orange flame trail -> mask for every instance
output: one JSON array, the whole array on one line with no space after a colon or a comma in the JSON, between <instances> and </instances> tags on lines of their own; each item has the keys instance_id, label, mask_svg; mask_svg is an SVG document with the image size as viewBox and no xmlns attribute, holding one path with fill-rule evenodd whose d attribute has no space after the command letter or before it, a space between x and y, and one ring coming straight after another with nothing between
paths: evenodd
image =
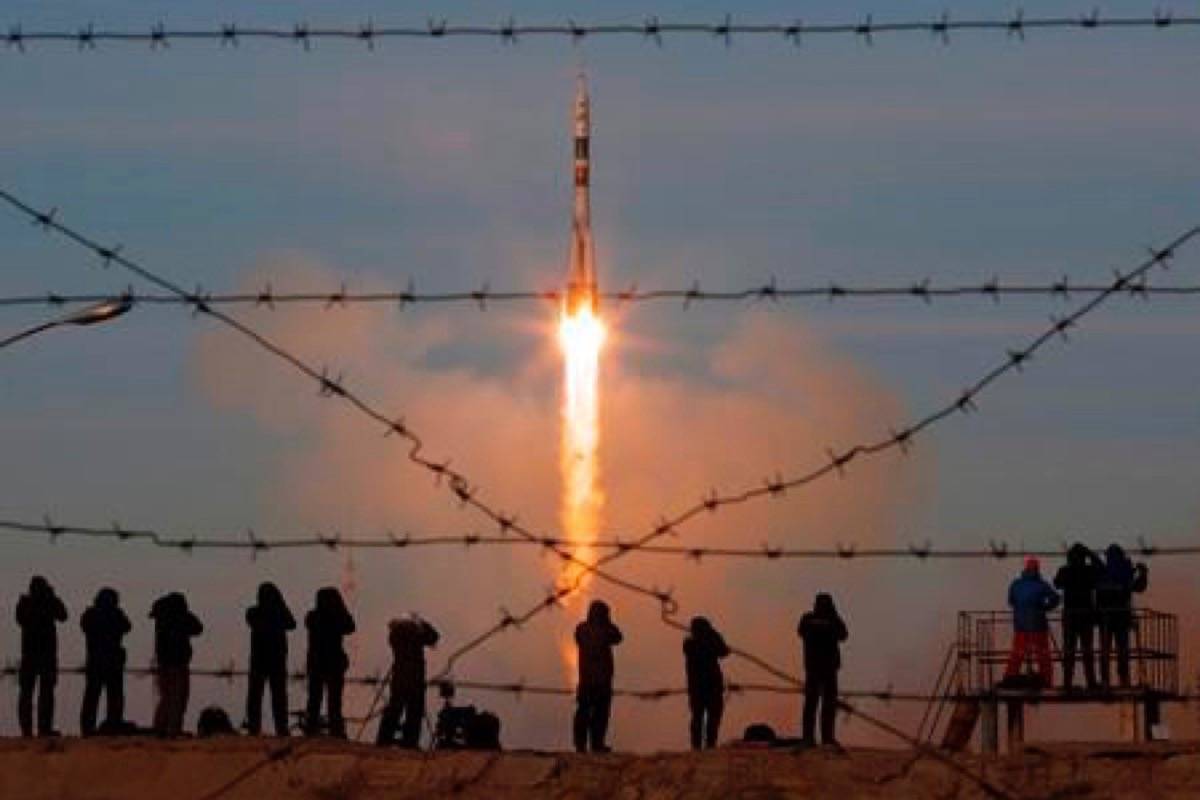
<instances>
[{"instance_id":1,"label":"orange flame trail","mask_svg":"<svg viewBox=\"0 0 1200 800\"><path fill-rule=\"evenodd\" d=\"M594 556L592 545L598 535L605 498L600 483L599 455L600 435L599 408L599 377L600 355L606 334L603 322L589 304L582 304L572 313L564 309L559 322L559 341L564 357L564 372L560 466L562 477L561 524L576 556L590 561ZM568 563L558 578L560 587L584 590L591 579L577 563ZM562 652L568 673L574 673L576 655L572 640L563 641ZM578 592L567 599L579 597Z\"/></svg>"}]
</instances>

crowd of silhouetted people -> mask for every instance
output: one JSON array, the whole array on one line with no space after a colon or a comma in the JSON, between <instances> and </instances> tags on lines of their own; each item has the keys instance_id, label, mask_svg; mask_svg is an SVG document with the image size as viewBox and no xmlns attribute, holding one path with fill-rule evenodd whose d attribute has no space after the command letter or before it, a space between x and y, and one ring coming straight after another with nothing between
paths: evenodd
<instances>
[{"instance_id":1,"label":"crowd of silhouetted people","mask_svg":"<svg viewBox=\"0 0 1200 800\"><path fill-rule=\"evenodd\" d=\"M1076 663L1080 662L1088 689L1110 686L1110 653L1115 649L1118 681L1129 687L1130 633L1134 626L1132 594L1146 590L1148 573L1144 564L1134 564L1117 544L1108 548L1103 559L1076 543L1051 584L1041 578L1039 560L1030 557L1008 591L1014 632L1003 684L1019 686L1022 666L1031 656L1037 664L1034 689L1053 685L1049 613L1063 602L1062 647L1065 688L1072 689ZM80 730L84 736L149 732L165 737L182 736L190 695L192 640L205 631L182 593L171 592L155 600L148 614L154 625L154 669L157 693L152 728L144 732L125 719L124 685L126 656L123 640L133 627L114 588L102 588L79 619L86 643L85 684L80 711ZM58 667L57 626L68 619L68 609L45 578L37 576L17 604L16 618L21 630L18 714L22 735L56 736L54 706ZM307 637L307 701L300 719L304 734L347 737L342 701L349 660L343 642L357 627L338 589L326 586L316 593L314 605L303 618ZM288 637L298 624L277 585L263 582L244 618L251 634L244 728L249 735L261 735L263 695L268 693L274 734L287 737L291 730L288 700ZM572 731L574 748L581 753L609 753L608 730L614 694L615 650L624 640L607 604L596 599L574 631L578 670ZM815 746L819 727L821 744L835 748L842 645L849 631L830 594L820 592L795 629L803 647L804 685L800 746ZM426 716L426 650L437 645L440 633L427 621L413 614L389 623L387 641L394 656L376 743L417 749ZM733 652L709 618L694 617L682 645L690 721L690 744L696 750L717 746L727 693L721 662ZM442 686L445 705L433 740L499 742L499 720L489 713L450 706L454 688ZM1100 676L1097 682L1094 646L1095 633L1100 632ZM106 700L104 720L97 722L101 694Z\"/></svg>"}]
</instances>

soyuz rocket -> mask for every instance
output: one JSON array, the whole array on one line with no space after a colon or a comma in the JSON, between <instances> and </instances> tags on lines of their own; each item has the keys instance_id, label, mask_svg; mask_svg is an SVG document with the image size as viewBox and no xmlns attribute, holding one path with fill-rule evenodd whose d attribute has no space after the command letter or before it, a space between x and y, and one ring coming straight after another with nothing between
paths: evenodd
<instances>
[{"instance_id":1,"label":"soyuz rocket","mask_svg":"<svg viewBox=\"0 0 1200 800\"><path fill-rule=\"evenodd\" d=\"M574 194L573 213L566 298L566 311L569 317L585 307L596 313L598 305L598 295L593 238L590 220L590 106L585 77L581 73L578 79L573 111L574 123Z\"/></svg>"}]
</instances>

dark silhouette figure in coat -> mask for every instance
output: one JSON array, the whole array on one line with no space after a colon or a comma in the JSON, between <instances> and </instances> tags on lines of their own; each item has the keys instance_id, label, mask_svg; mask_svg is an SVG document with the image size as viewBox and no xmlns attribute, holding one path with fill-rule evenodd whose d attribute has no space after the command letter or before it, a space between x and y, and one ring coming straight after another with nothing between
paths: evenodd
<instances>
[{"instance_id":1,"label":"dark silhouette figure in coat","mask_svg":"<svg viewBox=\"0 0 1200 800\"><path fill-rule=\"evenodd\" d=\"M1087 689L1094 690L1097 686L1094 659L1094 630L1097 624L1096 590L1105 566L1094 553L1081 543L1075 543L1068 551L1066 564L1059 569L1054 579L1054 586L1062 592L1063 600L1062 635L1063 679L1064 690L1070 691L1073 687L1076 653L1080 653Z\"/></svg>"},{"instance_id":2,"label":"dark silhouette figure in coat","mask_svg":"<svg viewBox=\"0 0 1200 800\"><path fill-rule=\"evenodd\" d=\"M1099 610L1101 639L1100 648L1101 682L1107 688L1110 684L1110 655L1115 643L1118 678L1122 687L1130 687L1129 648L1130 632L1133 626L1132 594L1146 591L1148 583L1148 568L1142 562L1135 566L1119 545L1111 544L1105 552L1105 568L1097 587L1097 605Z\"/></svg>"},{"instance_id":3,"label":"dark silhouette figure in coat","mask_svg":"<svg viewBox=\"0 0 1200 800\"><path fill-rule=\"evenodd\" d=\"M37 692L37 735L46 737L59 735L54 728L54 712L55 690L58 674L57 632L56 625L68 619L67 609L44 577L36 576L31 579L27 594L21 596L16 607L16 620L21 629L21 660L18 676L19 691L18 702L18 716L22 735L29 738L34 732L34 693Z\"/></svg>"},{"instance_id":4,"label":"dark silhouette figure in coat","mask_svg":"<svg viewBox=\"0 0 1200 800\"><path fill-rule=\"evenodd\" d=\"M156 673L159 696L154 716L154 729L159 736L178 737L183 731L184 720L190 696L190 666L193 654L191 640L205 630L200 620L190 610L183 593L172 592L155 601L149 615L155 622L155 653Z\"/></svg>"},{"instance_id":5,"label":"dark silhouette figure in coat","mask_svg":"<svg viewBox=\"0 0 1200 800\"><path fill-rule=\"evenodd\" d=\"M397 728L401 729L400 747L415 750L419 745L421 726L425 718L426 680L425 649L436 645L440 634L430 623L414 615L408 618L389 622L389 644L393 653L390 687L390 700L382 715L377 738L378 745L391 745L394 741Z\"/></svg>"},{"instance_id":6,"label":"dark silhouette figure in coat","mask_svg":"<svg viewBox=\"0 0 1200 800\"><path fill-rule=\"evenodd\" d=\"M613 648L623 641L622 632L611 622L610 609L606 603L596 600L590 604L586 619L575 628L575 639L578 649L578 671L577 706L573 722L573 737L576 752L610 753L606 740L612 701L614 664Z\"/></svg>"},{"instance_id":7,"label":"dark silhouette figure in coat","mask_svg":"<svg viewBox=\"0 0 1200 800\"><path fill-rule=\"evenodd\" d=\"M86 609L79 621L86 641L85 685L80 714L80 726L83 737L95 734L98 709L101 693L106 697L105 727L112 730L124 722L124 672L127 656L121 640L131 631L131 624L125 612L119 607L119 595L114 589L105 587L98 592L92 606Z\"/></svg>"},{"instance_id":8,"label":"dark silhouette figure in coat","mask_svg":"<svg viewBox=\"0 0 1200 800\"><path fill-rule=\"evenodd\" d=\"M250 659L245 726L250 735L260 735L264 688L269 686L272 715L276 736L288 736L287 664L288 646L287 640L288 632L296 629L296 622L279 589L274 583L264 582L258 588L256 605L247 609L245 617L251 633Z\"/></svg>"},{"instance_id":9,"label":"dark silhouette figure in coat","mask_svg":"<svg viewBox=\"0 0 1200 800\"><path fill-rule=\"evenodd\" d=\"M722 636L706 617L695 617L691 622L689 635L683 643L690 714L690 737L692 749L698 750L704 747L712 748L716 746L723 710L725 685L720 660L728 656L730 651Z\"/></svg>"},{"instance_id":10,"label":"dark silhouette figure in coat","mask_svg":"<svg viewBox=\"0 0 1200 800\"><path fill-rule=\"evenodd\" d=\"M802 720L803 744L810 746L815 744L815 732L819 706L821 725L821 740L825 746L839 747L835 734L836 716L838 705L838 675L841 665L840 644L848 638L847 627L837 611L831 594L821 593L816 596L813 610L802 617L796 630L803 643L805 675L804 702Z\"/></svg>"},{"instance_id":11,"label":"dark silhouette figure in coat","mask_svg":"<svg viewBox=\"0 0 1200 800\"><path fill-rule=\"evenodd\" d=\"M305 720L306 735L318 735L320 728L320 714L323 698L327 697L327 715L329 735L345 739L346 732L342 709L342 702L345 674L349 667L349 659L343 648L343 638L355 632L355 621L347 609L339 590L334 587L325 587L316 592L315 607L306 614L305 625L308 632L307 670L308 674L308 697Z\"/></svg>"}]
</instances>

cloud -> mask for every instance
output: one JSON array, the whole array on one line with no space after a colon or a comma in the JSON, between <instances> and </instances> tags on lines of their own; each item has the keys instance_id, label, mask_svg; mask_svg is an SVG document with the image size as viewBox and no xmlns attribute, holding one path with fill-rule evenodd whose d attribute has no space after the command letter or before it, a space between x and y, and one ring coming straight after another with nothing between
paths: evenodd
<instances>
[{"instance_id":1,"label":"cloud","mask_svg":"<svg viewBox=\"0 0 1200 800\"><path fill-rule=\"evenodd\" d=\"M694 370L670 364L686 344L638 350L619 328L605 357L602 380L602 479L607 497L605 530L628 538L696 502L715 486L724 491L759 486L767 475L802 473L826 461L825 447L843 448L904 419L903 403L879 379L830 348L794 318L749 313L736 318L725 335L690 358ZM554 533L558 516L558 367L549 325L533 326L493 313L398 318L394 312L354 306L324 313L278 311L255 318L264 332L311 362L345 375L347 383L419 431L432 458L448 458L479 486L482 497L538 532ZM193 373L212 404L231 413L252 414L277 453L261 487L264 515L278 525L356 534L491 532L480 517L457 507L429 476L406 461L406 448L253 349L218 329L199 338ZM366 666L385 662L382 630L387 617L417 608L441 625L447 642L435 659L497 620L500 607L516 612L542 599L558 565L533 547L480 552L448 550L358 557L361 654ZM900 462L900 456L850 466L850 477L700 518L679 533L679 542L755 546L764 543L828 546L845 539L873 543L893 540L923 489L924 462ZM835 588L851 620L877 602L867 574L825 579L808 567L791 570L755 561L708 566L652 556L626 558L613 569L643 584L675 588L684 615L709 613L733 640L794 670L796 663L795 619L818 588ZM582 608L575 603L469 656L456 672L461 677L563 683L566 671L557 653ZM590 589L610 600L629 637L619 656L619 682L628 685L682 684L678 636L661 628L656 604L625 595L597 580ZM564 743L566 708L533 703L504 710L514 740L549 746ZM255 287L270 279L296 285L330 285L324 266L291 254L266 261L245 283ZM645 710L623 707L617 712L622 747L680 745L684 731L643 729L626 718ZM756 715L784 723L794 711L755 701L731 709L732 726ZM513 340L492 365L453 354L474 347L494 348L498 339ZM733 665L730 672L761 680L764 675Z\"/></svg>"}]
</instances>

